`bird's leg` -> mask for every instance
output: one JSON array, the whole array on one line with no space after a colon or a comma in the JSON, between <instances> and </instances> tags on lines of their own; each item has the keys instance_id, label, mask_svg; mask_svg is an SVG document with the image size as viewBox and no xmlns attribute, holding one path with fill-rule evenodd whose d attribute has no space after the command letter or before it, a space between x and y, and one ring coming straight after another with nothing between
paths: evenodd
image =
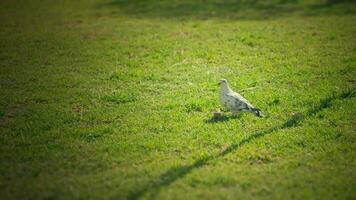
<instances>
[{"instance_id":1,"label":"bird's leg","mask_svg":"<svg viewBox=\"0 0 356 200\"><path fill-rule=\"evenodd\" d=\"M232 111L232 116L235 118L239 118L240 116L240 112L236 111Z\"/></svg>"},{"instance_id":2,"label":"bird's leg","mask_svg":"<svg viewBox=\"0 0 356 200\"><path fill-rule=\"evenodd\" d=\"M226 108L222 107L221 106L219 110L222 112L226 112L228 110Z\"/></svg>"}]
</instances>

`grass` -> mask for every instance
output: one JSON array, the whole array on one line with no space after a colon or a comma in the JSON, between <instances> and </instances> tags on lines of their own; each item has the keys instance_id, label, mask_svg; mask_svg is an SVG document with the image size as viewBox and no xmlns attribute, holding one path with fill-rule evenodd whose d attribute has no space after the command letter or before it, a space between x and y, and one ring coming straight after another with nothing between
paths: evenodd
<instances>
[{"instance_id":1,"label":"grass","mask_svg":"<svg viewBox=\"0 0 356 200\"><path fill-rule=\"evenodd\" d=\"M356 5L353 1L318 0L302 1L287 0L279 1L220 1L216 0L172 1L107 0L49 1L30 0L18 1L2 0L0 5L0 196L4 199L234 199L238 197L242 199L356 199L355 127ZM218 98L219 88L217 84L220 78L226 78L233 89L239 91L267 116L261 119L249 114L234 118L227 114L217 121L212 114L219 106Z\"/></svg>"}]
</instances>

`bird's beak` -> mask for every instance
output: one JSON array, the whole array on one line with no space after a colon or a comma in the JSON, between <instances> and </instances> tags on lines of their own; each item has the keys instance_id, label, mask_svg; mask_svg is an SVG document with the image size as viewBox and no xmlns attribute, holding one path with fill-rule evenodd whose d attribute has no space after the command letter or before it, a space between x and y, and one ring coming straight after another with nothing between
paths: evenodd
<instances>
[{"instance_id":1,"label":"bird's beak","mask_svg":"<svg viewBox=\"0 0 356 200\"><path fill-rule=\"evenodd\" d=\"M217 85L220 85L220 83L219 81Z\"/></svg>"}]
</instances>

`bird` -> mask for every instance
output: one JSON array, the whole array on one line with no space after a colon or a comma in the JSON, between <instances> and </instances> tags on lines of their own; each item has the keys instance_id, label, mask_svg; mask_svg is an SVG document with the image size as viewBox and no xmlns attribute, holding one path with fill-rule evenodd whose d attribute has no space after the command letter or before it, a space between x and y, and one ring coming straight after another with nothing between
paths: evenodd
<instances>
[{"instance_id":1,"label":"bird","mask_svg":"<svg viewBox=\"0 0 356 200\"><path fill-rule=\"evenodd\" d=\"M236 116L241 112L248 112L252 113L258 117L263 117L263 115L260 109L256 108L241 95L238 93L231 90L226 79L221 79L219 83L220 85L220 101L221 105L230 111L231 111L234 116Z\"/></svg>"}]
</instances>

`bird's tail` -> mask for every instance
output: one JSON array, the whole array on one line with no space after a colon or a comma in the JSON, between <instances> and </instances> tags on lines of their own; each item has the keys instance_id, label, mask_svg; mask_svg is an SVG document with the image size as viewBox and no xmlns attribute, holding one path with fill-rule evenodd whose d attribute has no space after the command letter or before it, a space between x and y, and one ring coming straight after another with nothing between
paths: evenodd
<instances>
[{"instance_id":1,"label":"bird's tail","mask_svg":"<svg viewBox=\"0 0 356 200\"><path fill-rule=\"evenodd\" d=\"M256 108L252 108L252 113L256 115L258 117L264 117L264 116L261 111L260 109Z\"/></svg>"}]
</instances>

